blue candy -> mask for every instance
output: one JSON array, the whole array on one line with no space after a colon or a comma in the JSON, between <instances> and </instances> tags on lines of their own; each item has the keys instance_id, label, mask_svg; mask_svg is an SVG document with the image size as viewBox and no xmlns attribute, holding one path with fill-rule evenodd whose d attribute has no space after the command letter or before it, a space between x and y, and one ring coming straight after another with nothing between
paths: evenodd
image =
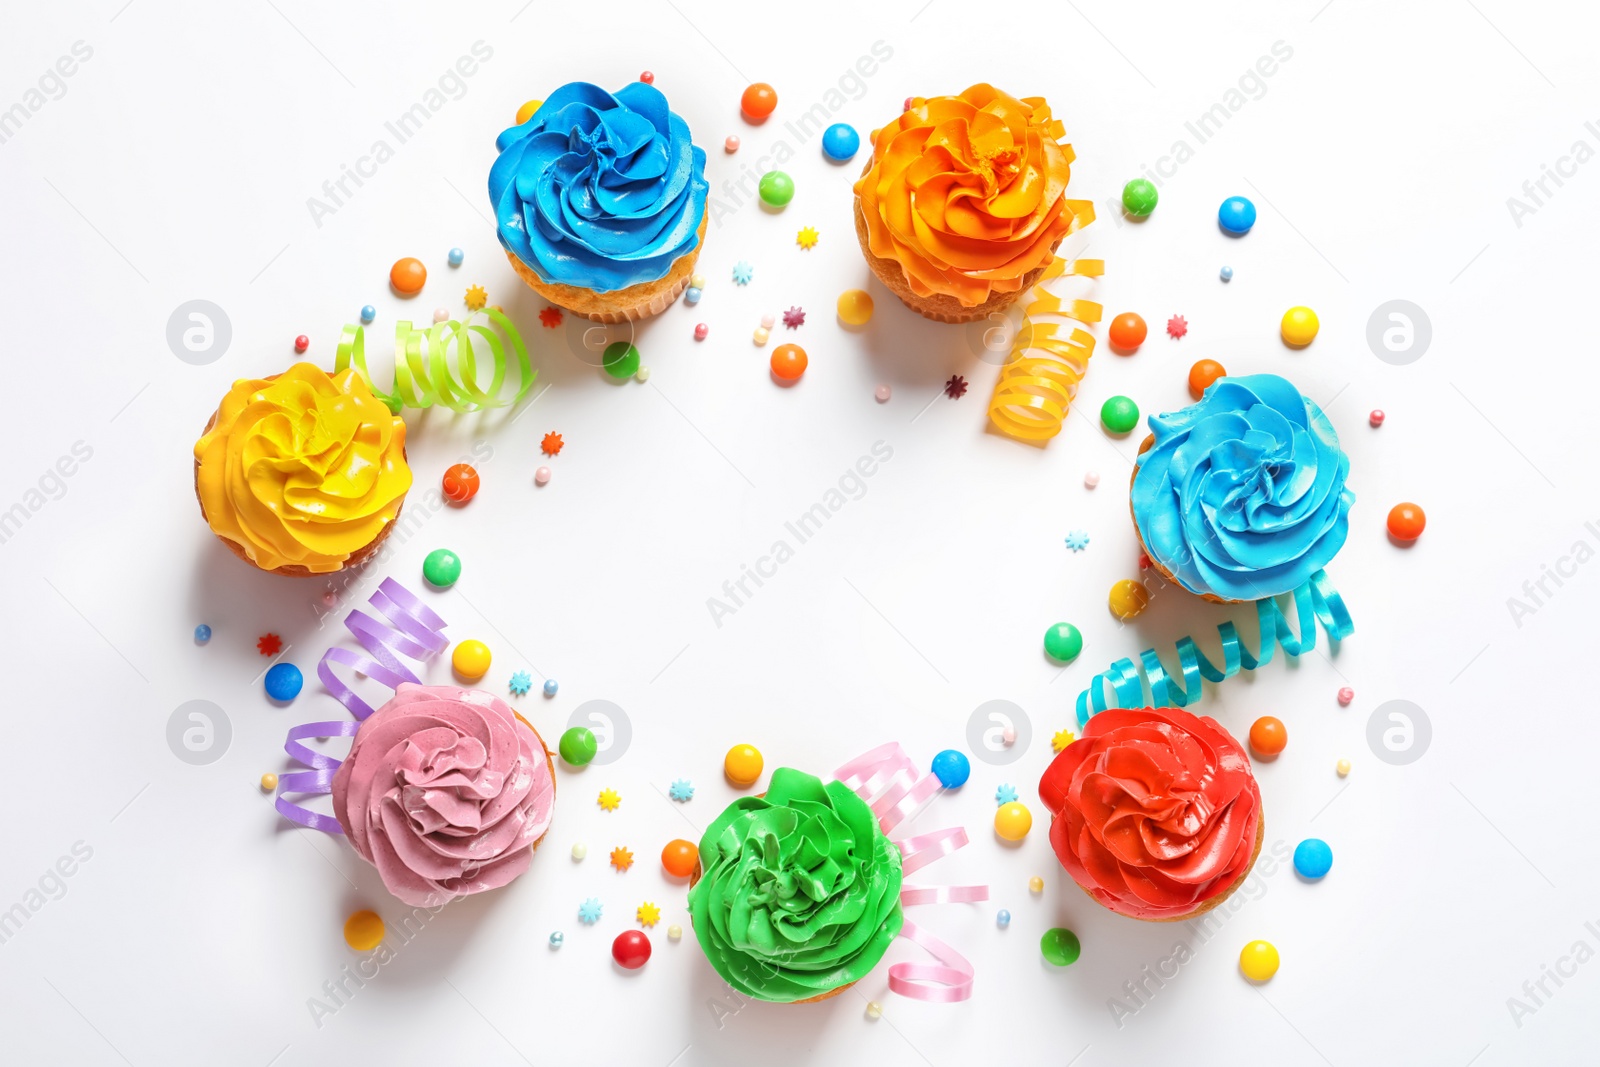
<instances>
[{"instance_id":1,"label":"blue candy","mask_svg":"<svg viewBox=\"0 0 1600 1067\"><path fill-rule=\"evenodd\" d=\"M455 267L461 265L464 259L464 253L461 248L457 247L451 249L448 254L448 262L450 266Z\"/></svg>"},{"instance_id":2,"label":"blue candy","mask_svg":"<svg viewBox=\"0 0 1600 1067\"><path fill-rule=\"evenodd\" d=\"M688 304L697 304L700 300L702 296L702 289L691 286L685 290L685 299Z\"/></svg>"},{"instance_id":3,"label":"blue candy","mask_svg":"<svg viewBox=\"0 0 1600 1067\"><path fill-rule=\"evenodd\" d=\"M962 752L951 749L937 753L932 762L932 772L938 779L944 788L953 789L962 786L969 778L971 769L969 760Z\"/></svg>"},{"instance_id":4,"label":"blue candy","mask_svg":"<svg viewBox=\"0 0 1600 1067\"><path fill-rule=\"evenodd\" d=\"M543 684L543 692L546 697L554 697L558 691L558 683L554 678L549 678Z\"/></svg>"},{"instance_id":5,"label":"blue candy","mask_svg":"<svg viewBox=\"0 0 1600 1067\"><path fill-rule=\"evenodd\" d=\"M277 663L267 671L264 682L267 695L276 701L291 701L300 693L303 686L303 674L293 663Z\"/></svg>"},{"instance_id":6,"label":"blue candy","mask_svg":"<svg viewBox=\"0 0 1600 1067\"><path fill-rule=\"evenodd\" d=\"M1005 909L1001 909L997 914L996 919L997 925L1003 928L1009 925L1012 917L1010 912Z\"/></svg>"},{"instance_id":7,"label":"blue candy","mask_svg":"<svg viewBox=\"0 0 1600 1067\"><path fill-rule=\"evenodd\" d=\"M204 644L209 641L212 635L212 631L210 626L206 624L198 624L194 631L194 638L196 642Z\"/></svg>"},{"instance_id":8,"label":"blue candy","mask_svg":"<svg viewBox=\"0 0 1600 1067\"><path fill-rule=\"evenodd\" d=\"M823 134L821 143L823 152L827 158L836 162L848 161L856 155L860 146L860 137L856 130L848 124L837 123L828 127Z\"/></svg>"},{"instance_id":9,"label":"blue candy","mask_svg":"<svg viewBox=\"0 0 1600 1067\"><path fill-rule=\"evenodd\" d=\"M1321 839L1311 838L1302 841L1296 848L1293 857L1293 864L1298 874L1307 879L1319 879L1325 876L1331 868L1333 858L1330 846Z\"/></svg>"},{"instance_id":10,"label":"blue candy","mask_svg":"<svg viewBox=\"0 0 1600 1067\"><path fill-rule=\"evenodd\" d=\"M1221 280L1225 282L1231 281L1234 272L1231 266L1225 265L1221 267L1220 274Z\"/></svg>"},{"instance_id":11,"label":"blue candy","mask_svg":"<svg viewBox=\"0 0 1600 1067\"><path fill-rule=\"evenodd\" d=\"M360 316L363 323L370 323L374 320L376 313L375 307L371 305L366 305L361 309Z\"/></svg>"},{"instance_id":12,"label":"blue candy","mask_svg":"<svg viewBox=\"0 0 1600 1067\"><path fill-rule=\"evenodd\" d=\"M1223 230L1230 234L1241 235L1248 233L1255 223L1257 215L1255 204L1243 197L1236 196L1225 199L1219 208L1218 217L1219 224Z\"/></svg>"}]
</instances>

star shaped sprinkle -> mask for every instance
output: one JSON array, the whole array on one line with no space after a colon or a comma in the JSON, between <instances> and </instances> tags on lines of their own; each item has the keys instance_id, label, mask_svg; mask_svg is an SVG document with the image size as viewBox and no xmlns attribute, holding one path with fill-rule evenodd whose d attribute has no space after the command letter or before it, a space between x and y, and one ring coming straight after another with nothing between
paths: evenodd
<instances>
[{"instance_id":1,"label":"star shaped sprinkle","mask_svg":"<svg viewBox=\"0 0 1600 1067\"><path fill-rule=\"evenodd\" d=\"M521 696L525 695L531 687L532 680L530 674L525 671L517 671L512 676L509 683L510 690L514 695Z\"/></svg>"},{"instance_id":2,"label":"star shaped sprinkle","mask_svg":"<svg viewBox=\"0 0 1600 1067\"><path fill-rule=\"evenodd\" d=\"M660 908L652 902L643 902L636 910L637 921L644 927L653 927L660 919Z\"/></svg>"},{"instance_id":3,"label":"star shaped sprinkle","mask_svg":"<svg viewBox=\"0 0 1600 1067\"><path fill-rule=\"evenodd\" d=\"M797 242L802 249L809 250L817 244L819 237L817 230L812 227L808 226L801 229L797 235Z\"/></svg>"},{"instance_id":4,"label":"star shaped sprinkle","mask_svg":"<svg viewBox=\"0 0 1600 1067\"><path fill-rule=\"evenodd\" d=\"M1066 747L1074 742L1075 738L1074 734L1070 730L1063 729L1054 733L1051 743L1054 752L1059 753Z\"/></svg>"},{"instance_id":5,"label":"star shaped sprinkle","mask_svg":"<svg viewBox=\"0 0 1600 1067\"><path fill-rule=\"evenodd\" d=\"M621 799L620 795L610 788L604 788L598 796L598 804L606 811L613 811L619 806Z\"/></svg>"},{"instance_id":6,"label":"star shaped sprinkle","mask_svg":"<svg viewBox=\"0 0 1600 1067\"><path fill-rule=\"evenodd\" d=\"M963 376L954 375L945 383L944 394L953 399L959 399L966 393L968 386Z\"/></svg>"},{"instance_id":7,"label":"star shaped sprinkle","mask_svg":"<svg viewBox=\"0 0 1600 1067\"><path fill-rule=\"evenodd\" d=\"M695 790L691 782L685 779L677 779L672 782L669 789L669 794L672 800L679 802L687 802L693 798Z\"/></svg>"},{"instance_id":8,"label":"star shaped sprinkle","mask_svg":"<svg viewBox=\"0 0 1600 1067\"><path fill-rule=\"evenodd\" d=\"M736 263L733 268L732 275L734 282L740 285L745 285L749 283L753 276L753 268L748 262L741 260Z\"/></svg>"},{"instance_id":9,"label":"star shaped sprinkle","mask_svg":"<svg viewBox=\"0 0 1600 1067\"><path fill-rule=\"evenodd\" d=\"M587 924L593 924L599 920L602 914L603 906L599 899L591 897L586 899L580 906L578 914L581 921Z\"/></svg>"},{"instance_id":10,"label":"star shaped sprinkle","mask_svg":"<svg viewBox=\"0 0 1600 1067\"><path fill-rule=\"evenodd\" d=\"M783 320L786 327L792 329L797 328L805 322L805 314L804 310L796 306L791 306L788 310L783 313Z\"/></svg>"},{"instance_id":11,"label":"star shaped sprinkle","mask_svg":"<svg viewBox=\"0 0 1600 1067\"><path fill-rule=\"evenodd\" d=\"M1009 784L1002 784L996 789L995 798L997 805L1003 805L1014 802L1018 799L1018 794L1015 788Z\"/></svg>"},{"instance_id":12,"label":"star shaped sprinkle","mask_svg":"<svg viewBox=\"0 0 1600 1067\"><path fill-rule=\"evenodd\" d=\"M629 849L619 846L610 852L610 864L620 872L626 872L634 863L633 855Z\"/></svg>"},{"instance_id":13,"label":"star shaped sprinkle","mask_svg":"<svg viewBox=\"0 0 1600 1067\"><path fill-rule=\"evenodd\" d=\"M1174 315L1168 320L1167 327L1167 331L1170 337L1177 339L1182 338L1188 331L1188 326L1185 318L1181 315Z\"/></svg>"},{"instance_id":14,"label":"star shaped sprinkle","mask_svg":"<svg viewBox=\"0 0 1600 1067\"><path fill-rule=\"evenodd\" d=\"M544 454L552 456L559 454L563 447L564 443L562 435L556 432L549 432L542 437L541 448Z\"/></svg>"},{"instance_id":15,"label":"star shaped sprinkle","mask_svg":"<svg viewBox=\"0 0 1600 1067\"><path fill-rule=\"evenodd\" d=\"M1068 548L1074 551L1080 551L1087 547L1090 540L1089 536L1085 531L1079 530L1074 530L1069 532L1065 539L1065 542Z\"/></svg>"},{"instance_id":16,"label":"star shaped sprinkle","mask_svg":"<svg viewBox=\"0 0 1600 1067\"><path fill-rule=\"evenodd\" d=\"M465 304L470 311L480 311L487 303L487 292L482 286L474 284L467 289L465 295Z\"/></svg>"},{"instance_id":17,"label":"star shaped sprinkle","mask_svg":"<svg viewBox=\"0 0 1600 1067\"><path fill-rule=\"evenodd\" d=\"M256 646L261 655L270 657L279 653L282 648L282 642L278 635L271 633L267 633L258 639Z\"/></svg>"},{"instance_id":18,"label":"star shaped sprinkle","mask_svg":"<svg viewBox=\"0 0 1600 1067\"><path fill-rule=\"evenodd\" d=\"M563 314L561 310L553 306L548 306L539 312L539 318L542 325L547 328L554 328L560 325L563 320Z\"/></svg>"}]
</instances>

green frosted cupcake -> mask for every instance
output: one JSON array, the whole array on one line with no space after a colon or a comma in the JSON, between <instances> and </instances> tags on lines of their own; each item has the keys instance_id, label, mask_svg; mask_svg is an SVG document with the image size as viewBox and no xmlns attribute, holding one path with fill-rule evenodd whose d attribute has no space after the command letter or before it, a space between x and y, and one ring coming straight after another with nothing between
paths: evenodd
<instances>
[{"instance_id":1,"label":"green frosted cupcake","mask_svg":"<svg viewBox=\"0 0 1600 1067\"><path fill-rule=\"evenodd\" d=\"M785 1003L818 1000L841 992L875 967L901 929L901 853L883 834L868 804L840 782L828 783L788 767L775 770L766 795L738 799L711 823L700 842L700 866L688 895L692 923L701 948L720 976L737 991L760 1000Z\"/></svg>"}]
</instances>

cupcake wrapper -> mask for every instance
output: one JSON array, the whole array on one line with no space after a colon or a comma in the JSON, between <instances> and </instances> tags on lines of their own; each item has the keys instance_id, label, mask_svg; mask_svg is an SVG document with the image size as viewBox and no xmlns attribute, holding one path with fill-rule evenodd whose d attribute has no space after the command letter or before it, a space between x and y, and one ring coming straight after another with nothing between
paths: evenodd
<instances>
[{"instance_id":1,"label":"cupcake wrapper","mask_svg":"<svg viewBox=\"0 0 1600 1067\"><path fill-rule=\"evenodd\" d=\"M670 307L686 289L704 242L709 214L702 217L695 248L677 259L667 274L660 279L605 293L570 285L545 282L512 252L506 249L508 260L524 283L549 302L592 321L608 324L637 321L656 316Z\"/></svg>"},{"instance_id":2,"label":"cupcake wrapper","mask_svg":"<svg viewBox=\"0 0 1600 1067\"><path fill-rule=\"evenodd\" d=\"M1137 517L1133 512L1131 493L1129 505L1137 540L1141 550L1150 562L1150 567L1164 578L1171 585L1178 589L1212 603L1225 604L1254 602L1230 599L1207 593L1195 593L1183 585L1148 549L1144 541L1142 532L1139 528ZM1148 436L1140 446L1139 452L1140 456L1154 446L1155 439L1153 434ZM1139 473L1139 468L1136 463L1130 482L1130 490Z\"/></svg>"}]
</instances>

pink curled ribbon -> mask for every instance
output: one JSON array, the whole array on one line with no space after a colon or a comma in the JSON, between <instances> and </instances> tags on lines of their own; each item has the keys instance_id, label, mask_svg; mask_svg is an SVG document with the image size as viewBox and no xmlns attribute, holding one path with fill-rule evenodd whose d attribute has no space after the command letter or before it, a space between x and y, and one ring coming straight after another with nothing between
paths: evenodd
<instances>
[{"instance_id":1,"label":"pink curled ribbon","mask_svg":"<svg viewBox=\"0 0 1600 1067\"><path fill-rule=\"evenodd\" d=\"M942 788L934 774L923 774L897 743L890 743L877 747L838 768L835 777L869 804L885 835ZM970 962L948 944L908 920L903 923L901 935L926 950L937 962L900 962L889 966L889 988L898 994L929 1002L953 1003L970 998L975 972ZM903 874L910 874L968 844L968 836L962 827L951 827L893 842L901 853ZM901 886L901 906L982 901L990 898L988 886Z\"/></svg>"},{"instance_id":2,"label":"pink curled ribbon","mask_svg":"<svg viewBox=\"0 0 1600 1067\"><path fill-rule=\"evenodd\" d=\"M339 662L393 689L406 682L421 683L416 673L399 659L400 654L421 662L449 645L442 632L446 622L398 583L386 577L368 601L393 624L389 626L358 609L352 610L343 622L370 655L330 646L318 664L317 675L332 695L350 711L354 719L306 723L292 727L287 733L284 749L291 759L309 769L288 772L279 777L275 809L292 822L331 834L344 834L337 819L286 799L285 794L325 795L331 793L334 774L343 761L315 751L303 742L307 740L355 736L362 722L375 711L333 672L332 665Z\"/></svg>"}]
</instances>

